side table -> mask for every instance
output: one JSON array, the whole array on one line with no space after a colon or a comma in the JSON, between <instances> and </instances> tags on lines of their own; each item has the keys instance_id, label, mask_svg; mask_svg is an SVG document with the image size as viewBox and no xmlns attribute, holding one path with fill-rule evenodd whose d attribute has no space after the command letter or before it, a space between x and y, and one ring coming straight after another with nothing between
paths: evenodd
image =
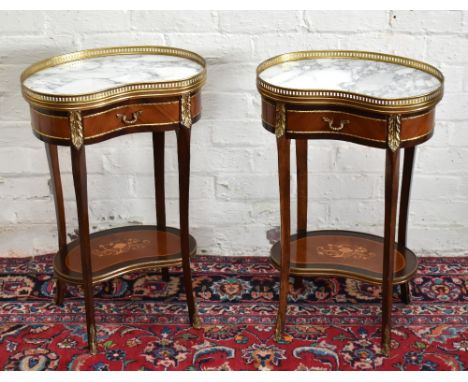
<instances>
[{"instance_id":1,"label":"side table","mask_svg":"<svg viewBox=\"0 0 468 382\"><path fill-rule=\"evenodd\" d=\"M182 264L190 322L195 328L200 326L192 289L190 258L196 251L196 241L189 233L188 208L189 204L190 141L191 125L201 117L201 88L206 80L206 64L203 58L192 52L176 48L153 46L135 46L86 50L54 57L35 63L21 74L22 93L30 107L33 134L45 143L53 186L57 221L59 250L54 261L54 269L57 280L56 303L63 304L65 283L81 284L84 289L88 343L91 353L96 353L96 335L92 285L132 271L156 267L162 268L163 278L168 279L168 267ZM91 234L89 228L86 161L85 147L117 136L138 132L152 132L153 146L157 224L114 228ZM166 131L175 131L177 138L179 177L180 230L166 226L164 173L164 157L165 135ZM57 145L70 146L79 228L79 238L67 244L65 214Z\"/></svg>"},{"instance_id":2,"label":"side table","mask_svg":"<svg viewBox=\"0 0 468 382\"><path fill-rule=\"evenodd\" d=\"M275 334L278 341L283 335L288 293L288 276L344 276L382 285L382 350L385 355L390 352L392 297L393 285L400 284L403 299L407 304L410 298L409 281L417 269L417 258L406 245L409 198L415 147L431 138L434 129L435 107L443 95L443 75L439 70L422 62L401 57L377 53L353 51L303 51L276 56L261 63L257 69L257 86L262 98L262 121L265 128L276 135L277 141L281 220L281 238L271 249L271 260L280 271L280 300ZM386 150L385 179L385 216L383 237L348 231L307 231L307 143L308 139L332 139L352 142ZM296 143L298 202L297 209L297 234L290 236L290 142L293 138ZM405 150L402 179L397 244L395 238L399 180L399 157L401 148Z\"/></svg>"}]
</instances>

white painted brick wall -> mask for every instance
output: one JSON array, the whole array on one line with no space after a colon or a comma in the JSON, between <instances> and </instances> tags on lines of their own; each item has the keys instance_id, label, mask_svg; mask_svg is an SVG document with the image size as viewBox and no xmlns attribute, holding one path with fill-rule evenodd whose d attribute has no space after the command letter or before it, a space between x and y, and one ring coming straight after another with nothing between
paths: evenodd
<instances>
[{"instance_id":1,"label":"white painted brick wall","mask_svg":"<svg viewBox=\"0 0 468 382\"><path fill-rule=\"evenodd\" d=\"M433 139L418 149L410 210L409 245L419 254L464 255L468 250L468 11L172 11L25 11L0 11L0 256L22 256L53 251L56 247L55 216L43 144L30 133L28 106L20 94L19 75L27 65L49 56L92 47L140 44L165 44L192 50L207 58L209 78L203 93L203 116L192 132L191 227L203 253L228 255L268 255L270 245L267 232L279 225L275 138L261 127L259 98L255 86L255 69L259 62L273 55L301 49L349 49L388 52L424 60L440 67L446 76L446 94L438 109L436 130ZM315 141L309 143L309 228L347 228L381 234L383 230L383 185L384 151L341 142ZM132 223L153 223L155 219L151 141L149 134L122 136L87 149L91 227L95 230ZM167 137L166 158L168 223L178 225L177 166L174 135ZM60 148L69 235L73 236L77 224L68 148ZM296 213L293 198L292 219L294 228ZM297 189L293 177L292 192Z\"/></svg>"}]
</instances>

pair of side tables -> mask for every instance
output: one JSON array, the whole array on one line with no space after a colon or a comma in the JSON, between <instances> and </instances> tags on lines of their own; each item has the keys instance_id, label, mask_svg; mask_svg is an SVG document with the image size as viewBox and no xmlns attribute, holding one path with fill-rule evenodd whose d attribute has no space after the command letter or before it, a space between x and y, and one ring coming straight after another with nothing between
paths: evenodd
<instances>
[{"instance_id":1,"label":"pair of side tables","mask_svg":"<svg viewBox=\"0 0 468 382\"><path fill-rule=\"evenodd\" d=\"M97 352L92 285L132 271L157 267L162 269L162 277L167 280L169 267L182 264L190 323L195 327L201 326L193 294L190 261L190 256L196 254L196 241L189 233L189 188L191 127L201 116L201 89L206 80L206 61L197 54L177 48L150 46L93 49L50 58L26 68L21 77L23 95L30 105L33 133L45 143L54 191L59 249L54 261L54 269L57 280L56 303L62 305L66 283L82 284L84 290L88 341L91 353ZM353 51L306 51L284 54L265 61L257 68L257 86L262 98L262 121L265 128L276 135L277 142L281 225L281 239L271 249L271 260L280 271L280 294L275 336L279 341L284 333L289 276L344 276L382 285L382 352L388 355L390 348L391 318L393 285L399 284L403 301L410 302L409 280L417 270L417 257L406 246L409 197L415 146L429 139L433 133L435 109L443 94L443 74L435 68L420 61L377 53ZM385 217L383 237L348 231L307 231L307 143L309 139L331 139L347 141L386 150L385 179ZM153 141L156 209L156 225L127 226L90 234L89 225L85 147L117 136L137 132L151 132ZM166 131L175 131L177 138L179 186L180 228L167 227L165 214L164 153ZM67 244L65 214L57 145L70 146L79 228L79 238ZM290 201L290 149L291 139L295 140L298 192L297 215L297 233L291 236ZM395 239L401 149L404 151L397 243Z\"/></svg>"}]
</instances>

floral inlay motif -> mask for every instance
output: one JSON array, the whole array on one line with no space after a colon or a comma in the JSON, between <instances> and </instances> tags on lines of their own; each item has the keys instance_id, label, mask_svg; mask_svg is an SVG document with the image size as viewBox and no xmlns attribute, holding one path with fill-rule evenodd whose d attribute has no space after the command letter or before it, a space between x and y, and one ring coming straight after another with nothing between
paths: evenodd
<instances>
[{"instance_id":1,"label":"floral inlay motif","mask_svg":"<svg viewBox=\"0 0 468 382\"><path fill-rule=\"evenodd\" d=\"M93 249L93 254L99 257L114 256L129 252L134 250L146 248L150 244L150 240L145 240L130 238L126 240L120 240L112 241L106 244L100 244L97 248Z\"/></svg>"},{"instance_id":2,"label":"floral inlay motif","mask_svg":"<svg viewBox=\"0 0 468 382\"><path fill-rule=\"evenodd\" d=\"M353 245L339 244L327 244L326 246L317 246L317 252L319 256L324 256L328 257L348 259L365 260L375 257L376 255L374 252L370 252L366 247Z\"/></svg>"}]
</instances>

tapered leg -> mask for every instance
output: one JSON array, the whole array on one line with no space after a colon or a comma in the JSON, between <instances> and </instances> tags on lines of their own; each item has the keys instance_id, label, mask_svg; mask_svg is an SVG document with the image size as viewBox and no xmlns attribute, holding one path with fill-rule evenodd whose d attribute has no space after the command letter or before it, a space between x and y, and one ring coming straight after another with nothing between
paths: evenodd
<instances>
[{"instance_id":1,"label":"tapered leg","mask_svg":"<svg viewBox=\"0 0 468 382\"><path fill-rule=\"evenodd\" d=\"M164 173L165 175L164 160L165 132L153 132L153 145L154 167L155 188L156 198L156 204L157 226L158 229L162 229L166 228L165 194L165 186ZM162 269L162 277L165 282L169 281L169 269L166 267Z\"/></svg>"},{"instance_id":2,"label":"tapered leg","mask_svg":"<svg viewBox=\"0 0 468 382\"><path fill-rule=\"evenodd\" d=\"M294 289L299 290L304 288L304 284L303 279L301 276L295 275L294 278Z\"/></svg>"},{"instance_id":3,"label":"tapered leg","mask_svg":"<svg viewBox=\"0 0 468 382\"><path fill-rule=\"evenodd\" d=\"M411 298L410 285L409 280L408 282L401 284L400 285L400 293L402 301L406 304L410 304L411 302Z\"/></svg>"},{"instance_id":4,"label":"tapered leg","mask_svg":"<svg viewBox=\"0 0 468 382\"><path fill-rule=\"evenodd\" d=\"M189 237L189 188L190 166L190 141L191 129L181 125L177 131L178 164L179 170L179 203L180 225L180 233L183 273L189 316L191 325L195 328L200 328L201 324L195 304L192 282L190 260Z\"/></svg>"},{"instance_id":5,"label":"tapered leg","mask_svg":"<svg viewBox=\"0 0 468 382\"><path fill-rule=\"evenodd\" d=\"M298 192L297 203L297 229L298 233L306 233L307 229L307 215L308 193L308 179L307 156L308 154L307 149L307 145L308 141L305 139L296 139L296 152L297 174L297 186Z\"/></svg>"},{"instance_id":6,"label":"tapered leg","mask_svg":"<svg viewBox=\"0 0 468 382\"><path fill-rule=\"evenodd\" d=\"M382 322L382 350L384 354L388 355L390 350L391 324L392 302L393 282L394 262L396 213L398 197L399 175L399 148L395 152L387 148L386 153L385 192L385 212L384 235L383 281Z\"/></svg>"},{"instance_id":7,"label":"tapered leg","mask_svg":"<svg viewBox=\"0 0 468 382\"><path fill-rule=\"evenodd\" d=\"M168 282L170 278L169 272L169 268L165 267L164 266L161 270L161 273L162 279L164 282Z\"/></svg>"},{"instance_id":8,"label":"tapered leg","mask_svg":"<svg viewBox=\"0 0 468 382\"><path fill-rule=\"evenodd\" d=\"M308 171L307 167L308 153L308 141L305 139L295 139L296 149L297 182L297 234L305 234L307 231L307 221L308 187ZM302 277L298 276L294 276L294 289L302 289L304 286Z\"/></svg>"},{"instance_id":9,"label":"tapered leg","mask_svg":"<svg viewBox=\"0 0 468 382\"><path fill-rule=\"evenodd\" d=\"M88 343L91 354L96 354L96 333L93 296L91 257L89 229L87 186L86 160L85 155L85 146L83 145L78 149L72 146L71 151L72 168L75 191L76 196L80 246L81 260L83 279L83 286L85 301L86 319L88 339Z\"/></svg>"},{"instance_id":10,"label":"tapered leg","mask_svg":"<svg viewBox=\"0 0 468 382\"><path fill-rule=\"evenodd\" d=\"M55 304L60 306L63 305L66 288L65 282L58 278L56 278L56 285Z\"/></svg>"},{"instance_id":11,"label":"tapered leg","mask_svg":"<svg viewBox=\"0 0 468 382\"><path fill-rule=\"evenodd\" d=\"M400 249L405 249L407 242L407 232L408 214L410 193L414 160L415 147L405 148L404 156L402 180L400 202L399 220L398 229L398 245ZM409 304L411 301L409 282L400 285L401 297L404 303Z\"/></svg>"},{"instance_id":12,"label":"tapered leg","mask_svg":"<svg viewBox=\"0 0 468 382\"><path fill-rule=\"evenodd\" d=\"M287 300L289 287L288 283L290 260L290 141L284 135L277 139L278 163L279 182L280 202L281 228L281 257L280 280L280 285L279 306L277 318L275 335L276 341L280 341L283 335L287 305Z\"/></svg>"},{"instance_id":13,"label":"tapered leg","mask_svg":"<svg viewBox=\"0 0 468 382\"><path fill-rule=\"evenodd\" d=\"M61 181L60 169L57 146L49 143L45 143L45 147L47 155L53 190L56 215L58 238L59 255L64 251L66 244L66 225L64 205L62 184ZM61 280L57 278L56 283L56 288L55 303L58 305L62 305L64 300L65 288L65 283Z\"/></svg>"}]
</instances>

